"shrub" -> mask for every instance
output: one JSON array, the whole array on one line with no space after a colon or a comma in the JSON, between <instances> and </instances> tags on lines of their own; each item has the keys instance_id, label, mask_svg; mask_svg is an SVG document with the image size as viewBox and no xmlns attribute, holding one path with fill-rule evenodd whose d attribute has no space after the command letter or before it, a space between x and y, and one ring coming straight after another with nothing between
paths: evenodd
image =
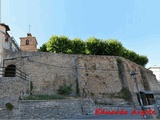
<instances>
[{"instance_id":1,"label":"shrub","mask_svg":"<svg viewBox=\"0 0 160 120\"><path fill-rule=\"evenodd\" d=\"M70 85L66 85L66 83L64 83L64 84L60 86L58 90L58 94L63 95L67 95L71 94L73 90L71 86Z\"/></svg>"},{"instance_id":2,"label":"shrub","mask_svg":"<svg viewBox=\"0 0 160 120\"><path fill-rule=\"evenodd\" d=\"M11 111L12 110L14 106L10 103L6 103L6 105L5 105L7 109Z\"/></svg>"}]
</instances>

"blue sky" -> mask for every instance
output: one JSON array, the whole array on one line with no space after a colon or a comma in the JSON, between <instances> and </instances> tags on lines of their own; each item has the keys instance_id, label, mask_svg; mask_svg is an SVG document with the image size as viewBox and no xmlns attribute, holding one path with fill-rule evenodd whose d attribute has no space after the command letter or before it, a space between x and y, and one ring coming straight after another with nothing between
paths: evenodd
<instances>
[{"instance_id":1,"label":"blue sky","mask_svg":"<svg viewBox=\"0 0 160 120\"><path fill-rule=\"evenodd\" d=\"M43 43L47 42L52 35L63 35L67 36L71 39L77 37L81 38L84 40L92 36L106 40L111 38L113 39L117 39L128 49L132 50L141 55L145 55L149 58L149 62L147 65L147 67L155 65L160 65L160 46L160 12L160 0L1 0L1 7L2 13L1 18L1 22L9 25L11 30L10 35L14 36L19 44L19 37L25 37L29 29L29 25L31 25L31 31L32 35L36 37L38 41L38 47L40 47Z\"/></svg>"}]
</instances>

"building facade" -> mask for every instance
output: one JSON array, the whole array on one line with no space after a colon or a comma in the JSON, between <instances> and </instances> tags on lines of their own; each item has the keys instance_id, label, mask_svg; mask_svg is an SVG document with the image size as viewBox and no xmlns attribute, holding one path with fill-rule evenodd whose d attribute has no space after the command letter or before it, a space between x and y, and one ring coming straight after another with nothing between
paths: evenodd
<instances>
[{"instance_id":1,"label":"building facade","mask_svg":"<svg viewBox=\"0 0 160 120\"><path fill-rule=\"evenodd\" d=\"M157 80L160 84L160 66L154 66L150 67L147 69L151 70L156 77Z\"/></svg>"},{"instance_id":2,"label":"building facade","mask_svg":"<svg viewBox=\"0 0 160 120\"><path fill-rule=\"evenodd\" d=\"M18 51L37 51L37 47L38 43L37 42L36 37L32 37L32 34L31 33L27 33L27 37L21 37L20 40L20 48L19 46L14 38L15 37L11 37L8 32L9 30L10 32L10 30L9 26L3 23L0 23L0 67L4 67L3 64L3 60L7 58L3 57L5 56L4 54L4 50L8 50L13 52Z\"/></svg>"},{"instance_id":3,"label":"building facade","mask_svg":"<svg viewBox=\"0 0 160 120\"><path fill-rule=\"evenodd\" d=\"M9 26L3 23L0 23L0 67L3 67L2 63L3 59L3 53L4 49L11 51L14 51L12 52L16 51L20 51L20 49L17 43L14 38L15 37L11 37L8 32L10 30Z\"/></svg>"}]
</instances>

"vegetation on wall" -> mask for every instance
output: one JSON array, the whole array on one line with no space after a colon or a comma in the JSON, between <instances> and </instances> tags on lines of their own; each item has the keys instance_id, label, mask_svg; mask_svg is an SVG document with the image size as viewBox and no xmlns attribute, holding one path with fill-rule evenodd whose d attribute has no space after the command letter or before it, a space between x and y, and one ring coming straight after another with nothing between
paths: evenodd
<instances>
[{"instance_id":1,"label":"vegetation on wall","mask_svg":"<svg viewBox=\"0 0 160 120\"><path fill-rule=\"evenodd\" d=\"M7 109L11 111L14 107L15 106L10 103L6 103L5 105Z\"/></svg>"},{"instance_id":2,"label":"vegetation on wall","mask_svg":"<svg viewBox=\"0 0 160 120\"><path fill-rule=\"evenodd\" d=\"M32 96L33 85L32 81L30 81L29 85L30 83L30 93Z\"/></svg>"},{"instance_id":3,"label":"vegetation on wall","mask_svg":"<svg viewBox=\"0 0 160 120\"><path fill-rule=\"evenodd\" d=\"M93 37L91 37L85 41L79 38L75 38L72 40L65 36L59 36L53 35L47 43L45 43L40 47L39 51L46 52L62 53L67 54L78 54L95 55L108 55L121 56L134 62L140 65L144 66L148 63L148 59L146 56L137 54L133 51L126 49L118 40L114 39L104 40Z\"/></svg>"},{"instance_id":4,"label":"vegetation on wall","mask_svg":"<svg viewBox=\"0 0 160 120\"><path fill-rule=\"evenodd\" d=\"M117 58L118 71L120 77L123 71L121 67L122 63L122 60L119 58Z\"/></svg>"},{"instance_id":5,"label":"vegetation on wall","mask_svg":"<svg viewBox=\"0 0 160 120\"><path fill-rule=\"evenodd\" d=\"M71 94L73 90L71 86L72 85L67 85L65 82L64 84L60 86L58 90L58 94L63 95L67 95Z\"/></svg>"},{"instance_id":6,"label":"vegetation on wall","mask_svg":"<svg viewBox=\"0 0 160 120\"><path fill-rule=\"evenodd\" d=\"M80 96L80 92L79 87L78 79L76 79L76 96Z\"/></svg>"},{"instance_id":7,"label":"vegetation on wall","mask_svg":"<svg viewBox=\"0 0 160 120\"><path fill-rule=\"evenodd\" d=\"M129 101L133 98L131 98L131 94L128 88L123 88L116 94L118 95L114 95L114 97L121 98L127 101Z\"/></svg>"},{"instance_id":8,"label":"vegetation on wall","mask_svg":"<svg viewBox=\"0 0 160 120\"><path fill-rule=\"evenodd\" d=\"M119 76L121 83L122 87L126 87L126 83L124 75L126 73L122 73L125 71L124 68L123 62L121 58L119 57L115 60L117 61L118 71Z\"/></svg>"},{"instance_id":9,"label":"vegetation on wall","mask_svg":"<svg viewBox=\"0 0 160 120\"><path fill-rule=\"evenodd\" d=\"M131 95L130 91L126 88L122 88L120 92L119 91L120 94L119 95L124 99L128 101L132 100L131 99Z\"/></svg>"}]
</instances>

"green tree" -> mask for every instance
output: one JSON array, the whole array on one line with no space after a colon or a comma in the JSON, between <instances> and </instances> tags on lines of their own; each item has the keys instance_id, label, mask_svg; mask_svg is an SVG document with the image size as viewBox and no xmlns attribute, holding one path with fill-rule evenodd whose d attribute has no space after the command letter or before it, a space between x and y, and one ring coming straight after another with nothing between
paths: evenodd
<instances>
[{"instance_id":1,"label":"green tree","mask_svg":"<svg viewBox=\"0 0 160 120\"><path fill-rule=\"evenodd\" d=\"M106 46L105 44L105 55L111 55L118 56L122 56L123 50L123 46L122 45L118 40L114 39L110 39L106 41L105 42Z\"/></svg>"},{"instance_id":2,"label":"green tree","mask_svg":"<svg viewBox=\"0 0 160 120\"><path fill-rule=\"evenodd\" d=\"M129 58L127 58L133 62L137 63L137 60L138 56L134 51L128 50L129 54Z\"/></svg>"},{"instance_id":3,"label":"green tree","mask_svg":"<svg viewBox=\"0 0 160 120\"><path fill-rule=\"evenodd\" d=\"M44 52L48 52L47 49L46 43L42 44L42 45L38 51Z\"/></svg>"},{"instance_id":4,"label":"green tree","mask_svg":"<svg viewBox=\"0 0 160 120\"><path fill-rule=\"evenodd\" d=\"M86 50L85 43L85 42L79 38L75 38L70 42L72 42L71 51L72 54L85 54L85 48Z\"/></svg>"},{"instance_id":5,"label":"green tree","mask_svg":"<svg viewBox=\"0 0 160 120\"><path fill-rule=\"evenodd\" d=\"M105 43L101 40L94 37L90 37L92 38L89 38L86 42L88 53L88 54L95 55L104 55Z\"/></svg>"},{"instance_id":6,"label":"green tree","mask_svg":"<svg viewBox=\"0 0 160 120\"><path fill-rule=\"evenodd\" d=\"M139 55L137 59L136 63L144 67L145 67L145 66L148 62L149 61L147 57L143 55Z\"/></svg>"},{"instance_id":7,"label":"green tree","mask_svg":"<svg viewBox=\"0 0 160 120\"><path fill-rule=\"evenodd\" d=\"M50 51L56 53L66 53L70 50L71 46L71 41L67 38L69 37L63 36L59 36L61 37L56 36L52 36L48 42L47 45L47 51Z\"/></svg>"},{"instance_id":8,"label":"green tree","mask_svg":"<svg viewBox=\"0 0 160 120\"><path fill-rule=\"evenodd\" d=\"M126 58L127 59L131 58L130 57L129 50L127 50L127 49L123 47L122 50L122 57Z\"/></svg>"},{"instance_id":9,"label":"green tree","mask_svg":"<svg viewBox=\"0 0 160 120\"><path fill-rule=\"evenodd\" d=\"M129 59L129 60L138 64L142 66L145 66L148 62L149 61L147 57L143 55L140 55L134 52L135 51L128 50L125 48L123 48L123 52L122 56L127 59Z\"/></svg>"},{"instance_id":10,"label":"green tree","mask_svg":"<svg viewBox=\"0 0 160 120\"><path fill-rule=\"evenodd\" d=\"M91 37L85 42L79 38L74 38L76 39L71 40L67 37L65 36L61 36L59 37L55 35L53 36L52 36L48 42L43 44L40 48L39 51L45 52L49 51L48 52L60 53L64 53L71 54L69 53L76 54L83 54L100 55L108 55L121 56L127 59L140 65L144 66L148 63L148 59L146 56L140 55L136 53L133 51L129 50L124 47L123 46L118 40L114 39L110 39L105 41L98 39L94 37Z\"/></svg>"}]
</instances>

